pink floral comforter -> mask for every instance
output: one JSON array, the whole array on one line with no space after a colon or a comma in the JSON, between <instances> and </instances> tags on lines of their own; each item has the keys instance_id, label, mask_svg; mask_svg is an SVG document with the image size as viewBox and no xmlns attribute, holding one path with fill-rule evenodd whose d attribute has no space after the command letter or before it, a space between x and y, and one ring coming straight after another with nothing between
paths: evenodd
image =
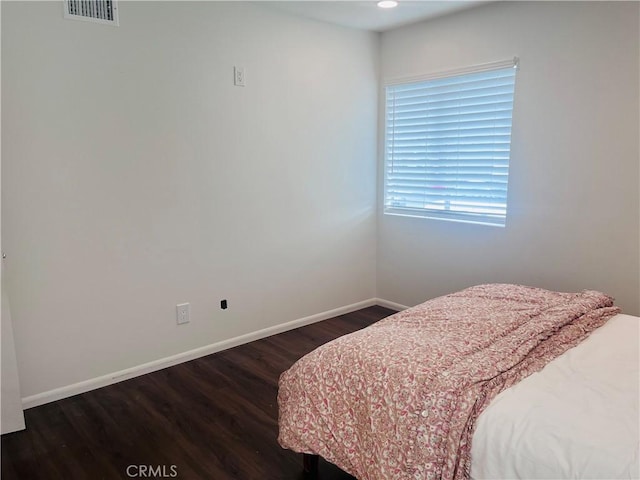
<instances>
[{"instance_id":1,"label":"pink floral comforter","mask_svg":"<svg viewBox=\"0 0 640 480\"><path fill-rule=\"evenodd\" d=\"M318 454L361 480L446 479L470 478L470 444L477 416L499 392L539 369L568 349L576 345L618 311L611 298L599 292L561 293L515 285L492 284L478 286L432 300L389 317L365 329L337 339L306 355L281 376L279 390L279 441L282 446L300 452Z\"/></svg>"}]
</instances>

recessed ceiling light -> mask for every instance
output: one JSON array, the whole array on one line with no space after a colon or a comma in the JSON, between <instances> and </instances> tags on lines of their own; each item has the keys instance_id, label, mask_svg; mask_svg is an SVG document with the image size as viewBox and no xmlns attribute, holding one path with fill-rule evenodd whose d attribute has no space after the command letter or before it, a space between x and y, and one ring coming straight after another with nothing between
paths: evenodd
<instances>
[{"instance_id":1,"label":"recessed ceiling light","mask_svg":"<svg viewBox=\"0 0 640 480\"><path fill-rule=\"evenodd\" d=\"M382 0L377 3L378 7L387 9L396 7L399 3L395 0Z\"/></svg>"}]
</instances>

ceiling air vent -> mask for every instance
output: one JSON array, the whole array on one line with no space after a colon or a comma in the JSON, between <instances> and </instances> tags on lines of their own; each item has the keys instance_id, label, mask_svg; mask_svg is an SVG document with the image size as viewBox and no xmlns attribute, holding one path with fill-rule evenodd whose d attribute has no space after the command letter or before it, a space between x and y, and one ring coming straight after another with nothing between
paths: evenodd
<instances>
[{"instance_id":1,"label":"ceiling air vent","mask_svg":"<svg viewBox=\"0 0 640 480\"><path fill-rule=\"evenodd\" d=\"M65 18L70 19L87 21L109 25L118 26L118 13L116 0L64 0L64 14Z\"/></svg>"}]
</instances>

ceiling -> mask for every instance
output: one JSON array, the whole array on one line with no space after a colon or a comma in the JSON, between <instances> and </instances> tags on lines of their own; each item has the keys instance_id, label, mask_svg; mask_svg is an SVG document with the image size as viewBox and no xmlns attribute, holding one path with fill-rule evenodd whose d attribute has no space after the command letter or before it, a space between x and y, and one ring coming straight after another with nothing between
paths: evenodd
<instances>
[{"instance_id":1,"label":"ceiling","mask_svg":"<svg viewBox=\"0 0 640 480\"><path fill-rule=\"evenodd\" d=\"M292 0L288 1L261 1L260 4L270 6L294 14L347 27L376 31L382 31L442 15L458 10L473 7L486 1L460 1L456 0L440 1L433 0L409 1L398 0L399 5L392 9L382 9L376 6L377 1L359 1L337 0L331 1Z\"/></svg>"}]
</instances>

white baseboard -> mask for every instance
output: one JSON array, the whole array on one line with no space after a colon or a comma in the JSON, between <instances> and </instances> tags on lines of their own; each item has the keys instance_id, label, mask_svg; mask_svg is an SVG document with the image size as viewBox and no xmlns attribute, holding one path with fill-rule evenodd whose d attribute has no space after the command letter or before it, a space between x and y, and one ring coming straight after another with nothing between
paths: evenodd
<instances>
[{"instance_id":1,"label":"white baseboard","mask_svg":"<svg viewBox=\"0 0 640 480\"><path fill-rule=\"evenodd\" d=\"M23 409L27 409L113 384L211 354L260 339L297 328L378 304L385 306L396 305L391 303L374 298L363 301L270 327L171 356L160 359L109 374L22 398ZM392 306L388 308L396 308Z\"/></svg>"},{"instance_id":2,"label":"white baseboard","mask_svg":"<svg viewBox=\"0 0 640 480\"><path fill-rule=\"evenodd\" d=\"M398 311L407 310L405 309L411 308L410 307L397 303L389 301L384 299L376 298L375 300L376 304L384 307Z\"/></svg>"}]
</instances>

